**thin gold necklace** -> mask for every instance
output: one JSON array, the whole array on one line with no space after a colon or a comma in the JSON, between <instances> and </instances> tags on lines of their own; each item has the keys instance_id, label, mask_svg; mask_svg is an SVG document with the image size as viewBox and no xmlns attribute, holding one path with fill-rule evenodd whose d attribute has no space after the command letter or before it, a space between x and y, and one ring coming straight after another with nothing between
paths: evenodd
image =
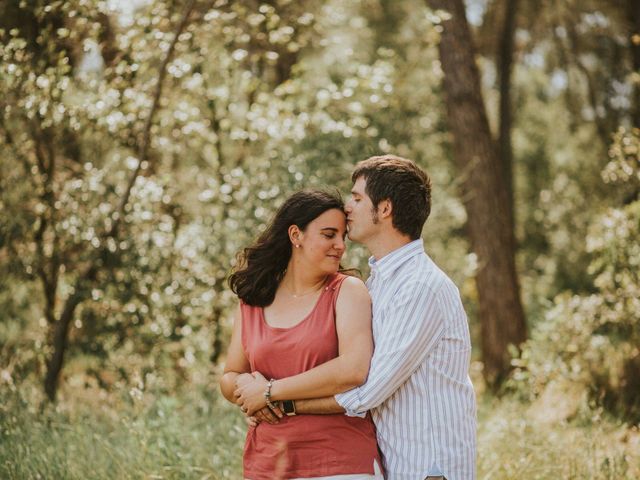
<instances>
[{"instance_id":1,"label":"thin gold necklace","mask_svg":"<svg viewBox=\"0 0 640 480\"><path fill-rule=\"evenodd\" d=\"M284 287L289 295L295 298L301 298L316 292L321 289L324 284L325 284L327 277L325 277L319 284L319 286L314 286L313 289L308 292L300 294L296 294L292 292L290 288L287 285L283 284Z\"/></svg>"}]
</instances>

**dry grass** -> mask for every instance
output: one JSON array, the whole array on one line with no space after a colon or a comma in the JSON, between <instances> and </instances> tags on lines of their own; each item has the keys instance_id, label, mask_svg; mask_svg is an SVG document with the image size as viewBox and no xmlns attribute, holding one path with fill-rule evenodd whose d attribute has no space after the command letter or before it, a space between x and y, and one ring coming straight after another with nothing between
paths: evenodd
<instances>
[{"instance_id":1,"label":"dry grass","mask_svg":"<svg viewBox=\"0 0 640 480\"><path fill-rule=\"evenodd\" d=\"M95 392L66 392L67 397L73 394L73 401L62 400L56 409L37 410L37 389L23 395L0 393L0 479L128 479L241 479L241 453L244 434L244 424L238 412L218 397L214 385L196 391L169 397L132 391L106 395ZM499 400L485 395L479 406L478 457L478 479L640 479L640 434L637 427L631 427L596 413L566 409L567 399L546 399L534 405L524 405L513 399ZM569 422L554 415L554 406L571 412L573 419Z\"/></svg>"},{"instance_id":2,"label":"dry grass","mask_svg":"<svg viewBox=\"0 0 640 480\"><path fill-rule=\"evenodd\" d=\"M603 479L640 479L640 433L637 426L631 427L614 419L603 417L601 413L582 410L570 421L559 419L549 403L526 406L514 400L506 399L499 402L494 399L485 399L480 408L478 440L478 478L495 480L528 479ZM558 407L566 410L566 402L558 400Z\"/></svg>"}]
</instances>

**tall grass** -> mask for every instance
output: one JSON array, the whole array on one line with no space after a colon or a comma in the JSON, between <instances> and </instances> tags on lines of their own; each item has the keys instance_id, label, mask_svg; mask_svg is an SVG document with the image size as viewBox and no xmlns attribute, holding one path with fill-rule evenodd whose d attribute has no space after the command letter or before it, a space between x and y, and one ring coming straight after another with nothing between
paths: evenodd
<instances>
[{"instance_id":1,"label":"tall grass","mask_svg":"<svg viewBox=\"0 0 640 480\"><path fill-rule=\"evenodd\" d=\"M581 411L570 421L557 419L552 407L541 411L538 405L526 405L509 397L501 400L487 397L480 403L478 431L478 479L515 479L636 480L640 478L640 433L637 426L629 426L613 418L605 417L598 411Z\"/></svg>"},{"instance_id":2,"label":"tall grass","mask_svg":"<svg viewBox=\"0 0 640 480\"><path fill-rule=\"evenodd\" d=\"M242 479L241 456L245 427L239 412L219 397L214 386L172 396L138 392L106 393L93 391L83 394L68 391L56 407L39 408L36 394L0 392L0 479ZM543 412L509 398L500 400L487 396L479 403L478 458L478 479L640 479L640 434L637 429L597 414L576 416L573 421L545 421Z\"/></svg>"},{"instance_id":3,"label":"tall grass","mask_svg":"<svg viewBox=\"0 0 640 480\"><path fill-rule=\"evenodd\" d=\"M17 396L4 397L0 409L0 479L185 479L241 479L241 454L245 431L244 422L232 406L227 405L211 392L201 391L176 397L156 396L126 399L127 395L113 396L99 400L84 400L61 404L59 408L40 411Z\"/></svg>"}]
</instances>

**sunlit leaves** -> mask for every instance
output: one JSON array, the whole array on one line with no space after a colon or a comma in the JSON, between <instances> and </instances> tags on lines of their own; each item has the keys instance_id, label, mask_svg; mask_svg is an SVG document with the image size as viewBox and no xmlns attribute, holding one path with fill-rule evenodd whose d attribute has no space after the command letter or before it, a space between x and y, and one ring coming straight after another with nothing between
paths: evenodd
<instances>
[{"instance_id":1,"label":"sunlit leaves","mask_svg":"<svg viewBox=\"0 0 640 480\"><path fill-rule=\"evenodd\" d=\"M73 1L53 4L46 15L62 12L63 23L41 33L51 47L34 67L33 51L19 29L7 36L1 48L3 118L14 138L10 156L1 159L2 165L22 162L28 175L19 178L1 199L25 226L15 242L20 268L32 275L42 267L58 271L56 315L72 291L80 272L88 265L99 265L96 283L90 284L73 324L71 348L100 357L101 367L126 378L131 372L126 359L135 359L136 369L174 368L185 376L205 368L215 340L222 336L236 299L224 283L236 254L259 233L284 198L295 188L337 186L349 192L349 172L355 162L371 154L393 150L421 161L422 152L438 152L443 137L414 135L436 125L439 103L433 92L440 78L432 72L437 53L429 35L417 42L406 59L391 48L370 48L372 34L360 3L280 2L255 6L249 2L215 2L208 11L198 12L178 40L175 53L167 67L166 85L151 130L151 148L121 219L116 209L138 164L141 135L151 107L163 55L171 41L179 10L172 2L139 2L136 9L123 12L104 2ZM442 192L438 230L445 236L464 219L445 214L460 204ZM463 271L465 245L448 246L452 269ZM409 32L430 32L433 25L424 15L409 20ZM446 185L452 181L447 166L428 161L434 175ZM366 251L352 247L345 265L365 266ZM118 221L118 237L109 234ZM406 45L416 43L404 32ZM40 225L47 231L37 239ZM180 380L167 374L167 382Z\"/></svg>"},{"instance_id":2,"label":"sunlit leaves","mask_svg":"<svg viewBox=\"0 0 640 480\"><path fill-rule=\"evenodd\" d=\"M524 369L516 373L516 378L526 379L535 396L551 384L569 381L589 392L594 402L636 419L640 414L640 406L634 393L637 389L637 360L640 337L640 244L637 239L640 228L640 199L636 198L627 205L608 209L592 221L586 241L586 248L594 257L588 268L588 274L592 275L596 293L589 295L574 295L566 292L556 298L544 321L537 326L520 359L515 363ZM637 168L640 152L638 148L638 130L631 132L619 131L610 152L612 159L603 172L604 179L610 181L616 180L624 182L616 171ZM626 175L626 182L635 182L631 175Z\"/></svg>"}]
</instances>

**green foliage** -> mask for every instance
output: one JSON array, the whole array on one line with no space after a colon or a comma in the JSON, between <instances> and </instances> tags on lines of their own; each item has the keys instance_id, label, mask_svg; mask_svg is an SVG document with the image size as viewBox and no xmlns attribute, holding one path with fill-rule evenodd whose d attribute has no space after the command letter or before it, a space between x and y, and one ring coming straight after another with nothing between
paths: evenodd
<instances>
[{"instance_id":1,"label":"green foliage","mask_svg":"<svg viewBox=\"0 0 640 480\"><path fill-rule=\"evenodd\" d=\"M592 224L586 240L586 249L594 257L584 275L591 275L596 292L590 295L575 295L568 291L556 297L553 308L549 309L544 320L537 325L516 364L521 368L514 374L516 379L524 382L524 388L535 397L551 386L568 383L581 386L588 391L594 404L604 406L635 421L640 420L640 403L637 393L640 388L640 288L640 245L637 240L640 229L640 201L637 197L626 205L606 209ZM602 173L607 184L621 182L626 189L640 180L640 133L637 129L631 132L619 131L610 152L611 160Z\"/></svg>"},{"instance_id":2,"label":"green foliage","mask_svg":"<svg viewBox=\"0 0 640 480\"><path fill-rule=\"evenodd\" d=\"M188 25L179 37L150 130L150 148L121 219L116 212L136 167L162 64L187 1L140 2L127 13L123 3L92 0L8 2L0 20L0 476L4 478L111 478L115 477L238 478L243 425L237 413L210 394L211 361L221 361L235 300L224 283L237 252L261 231L278 205L293 190L308 186L332 186L348 193L352 164L370 155L391 152L412 158L427 169L434 181L434 209L423 233L428 252L460 286L475 338L476 258L465 238L466 213L456 189L465 173L452 168L440 88L441 72L437 47L440 19L420 0L280 1L257 4L250 0L197 2ZM579 5L569 2L521 2L514 72L514 168L519 272L532 335L517 363L513 384L532 409L510 401L481 404L480 475L495 478L638 478L640 468L629 453L639 445L637 431L602 419L600 406L634 421L640 419L639 284L640 179L638 130L616 133L608 164L604 154L612 125L629 123L638 74L631 73L620 6L591 0ZM52 335L66 303L79 288L84 298L73 315L57 410L37 410L43 398L32 391L42 380L52 348ZM476 33L486 85L492 82L496 9L502 2L488 2L493 14ZM366 250L350 244L344 264L366 270ZM491 84L484 92L490 113L498 98ZM81 274L94 264L99 268L95 281L85 281ZM116 220L121 221L118 238L105 235ZM555 426L544 422L549 415L561 423Z\"/></svg>"},{"instance_id":3,"label":"green foliage","mask_svg":"<svg viewBox=\"0 0 640 480\"><path fill-rule=\"evenodd\" d=\"M555 296L567 290L580 294L593 292L593 281L583 272L593 257L584 241L594 216L600 213L603 205L616 202L621 196L603 183L600 173L606 162L606 148L595 135L594 125L586 122L577 125L561 101L566 92L549 88L550 76L534 66L522 65L516 70L514 79L520 90L518 122L513 133L514 153L518 160L515 166L516 193L521 199L516 205L516 234L521 248L518 252L524 299L531 328L543 319Z\"/></svg>"},{"instance_id":4,"label":"green foliage","mask_svg":"<svg viewBox=\"0 0 640 480\"><path fill-rule=\"evenodd\" d=\"M374 153L394 151L424 163L443 188L434 211L433 231L449 242L430 240L434 253L459 280L467 277L465 244L458 232L465 217L453 190L453 173L438 157L445 136L438 131L439 105L435 17L428 15L424 4L415 0L401 14L406 20L391 49L377 46L369 23L372 13L360 2L322 7L321 2L280 2L253 10L251 2L220 2L194 12L167 66L167 78L150 131L151 145L121 219L117 209L135 170L162 63L181 12L180 2L148 2L126 15L104 2L12 3L0 53L0 143L0 201L7 214L0 219L0 265L9 275L2 278L3 342L0 359L8 359L6 373L16 385L31 375L41 375L53 350L53 332L68 301L79 291L84 299L74 312L64 373L69 379L83 370L104 389L143 381L168 392L205 374L223 350L234 297L224 283L237 252L259 233L279 203L293 190L308 186L333 186L349 192L349 172L356 161ZM367 255L362 248L351 248L344 264L362 268ZM19 23L22 16L39 25L41 38ZM97 266L96 281L88 281L82 276L89 266ZM115 221L121 223L116 238L107 235Z\"/></svg>"}]
</instances>

